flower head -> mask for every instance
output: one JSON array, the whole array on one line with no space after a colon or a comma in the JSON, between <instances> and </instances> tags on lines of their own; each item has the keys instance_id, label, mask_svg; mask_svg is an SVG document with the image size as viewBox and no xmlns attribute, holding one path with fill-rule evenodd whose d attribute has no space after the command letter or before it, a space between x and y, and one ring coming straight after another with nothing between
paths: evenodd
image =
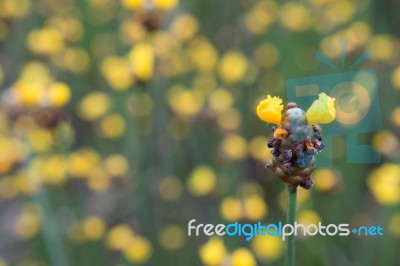
<instances>
[{"instance_id":1,"label":"flower head","mask_svg":"<svg viewBox=\"0 0 400 266\"><path fill-rule=\"evenodd\" d=\"M259 105L257 107L257 114L260 119L268 123L279 124L280 124L282 116L281 112L283 108L282 101L283 100L278 97L272 97L268 94L267 99L260 101Z\"/></svg>"},{"instance_id":2,"label":"flower head","mask_svg":"<svg viewBox=\"0 0 400 266\"><path fill-rule=\"evenodd\" d=\"M319 99L315 100L306 113L306 116L309 124L316 124L320 123L325 124L332 122L335 118L336 112L334 105L334 103L335 99L328 96L324 93L320 93L319 95Z\"/></svg>"}]
</instances>

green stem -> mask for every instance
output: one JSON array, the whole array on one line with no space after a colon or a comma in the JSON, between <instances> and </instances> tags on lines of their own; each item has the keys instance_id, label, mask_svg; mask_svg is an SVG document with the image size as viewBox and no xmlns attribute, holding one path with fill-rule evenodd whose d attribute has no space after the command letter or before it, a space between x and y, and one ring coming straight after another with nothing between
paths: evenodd
<instances>
[{"instance_id":1,"label":"green stem","mask_svg":"<svg viewBox=\"0 0 400 266\"><path fill-rule=\"evenodd\" d=\"M293 185L288 185L288 196L287 215L287 219L286 223L294 226L295 219L296 219L297 197L297 187L291 186ZM285 266L294 266L295 264L295 235L293 234L289 236L288 237L286 241L285 260Z\"/></svg>"}]
</instances>

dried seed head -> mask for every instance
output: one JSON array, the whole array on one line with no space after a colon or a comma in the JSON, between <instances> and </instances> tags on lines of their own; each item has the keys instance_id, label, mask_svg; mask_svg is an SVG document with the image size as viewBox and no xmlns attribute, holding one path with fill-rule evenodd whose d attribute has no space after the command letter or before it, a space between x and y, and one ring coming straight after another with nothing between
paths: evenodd
<instances>
[{"instance_id":1,"label":"dried seed head","mask_svg":"<svg viewBox=\"0 0 400 266\"><path fill-rule=\"evenodd\" d=\"M296 108L297 106L298 105L294 102L289 102L286 106L286 110L293 108Z\"/></svg>"}]
</instances>

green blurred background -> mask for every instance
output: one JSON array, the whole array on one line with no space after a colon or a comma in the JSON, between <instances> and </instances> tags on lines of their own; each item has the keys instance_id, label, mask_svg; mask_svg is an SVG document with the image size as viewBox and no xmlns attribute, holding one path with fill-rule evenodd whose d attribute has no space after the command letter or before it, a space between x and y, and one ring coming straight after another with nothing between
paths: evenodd
<instances>
[{"instance_id":1,"label":"green blurred background","mask_svg":"<svg viewBox=\"0 0 400 266\"><path fill-rule=\"evenodd\" d=\"M362 135L362 141L372 144L382 155L382 164L348 164L346 160L346 138L335 138L333 154L334 168L317 169L314 174L315 186L309 191L299 190L298 223L348 223L352 226L379 225L384 228L384 237L298 237L297 242L296 265L400 265L400 167L399 162L400 98L400 42L399 37L400 3L389 0L380 1L316 0L292 1L221 0L217 1L179 0L0 0L0 85L1 90L0 137L0 265L36 266L43 265L186 265L231 266L283 265L284 244L279 237L257 237L250 241L240 237L187 237L187 224L192 218L202 223L258 222L275 223L285 220L286 192L284 184L263 166L272 158L266 144L271 135L271 128L256 117L255 106L268 94L286 99L285 81L290 78L310 76L336 72L314 59L318 50L335 63L340 63L340 39L346 39L348 43L345 70L365 51L371 51L372 57L358 68L374 68L377 72L383 127L381 131Z\"/></svg>"}]
</instances>

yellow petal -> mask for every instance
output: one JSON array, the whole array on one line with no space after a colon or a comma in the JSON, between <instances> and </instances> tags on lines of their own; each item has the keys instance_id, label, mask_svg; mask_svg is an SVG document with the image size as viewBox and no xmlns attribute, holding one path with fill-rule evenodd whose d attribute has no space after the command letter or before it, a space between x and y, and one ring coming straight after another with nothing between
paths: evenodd
<instances>
[{"instance_id":1,"label":"yellow petal","mask_svg":"<svg viewBox=\"0 0 400 266\"><path fill-rule=\"evenodd\" d=\"M334 105L334 103L335 99L328 96L324 93L320 93L319 95L319 99L315 100L306 113L306 116L309 124L319 124L317 123L326 124L331 122L335 119L336 111Z\"/></svg>"},{"instance_id":2,"label":"yellow petal","mask_svg":"<svg viewBox=\"0 0 400 266\"><path fill-rule=\"evenodd\" d=\"M282 101L283 100L278 97L272 97L268 95L266 100L260 101L259 105L257 107L257 114L260 119L268 123L280 124L282 115L281 112L283 108Z\"/></svg>"}]
</instances>

